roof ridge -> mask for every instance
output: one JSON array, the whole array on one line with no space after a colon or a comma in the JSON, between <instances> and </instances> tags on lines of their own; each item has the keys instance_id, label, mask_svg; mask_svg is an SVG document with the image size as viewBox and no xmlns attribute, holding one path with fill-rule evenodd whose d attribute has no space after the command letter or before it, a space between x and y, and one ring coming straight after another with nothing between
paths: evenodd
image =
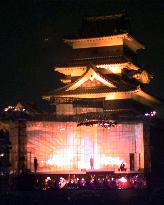
<instances>
[{"instance_id":1,"label":"roof ridge","mask_svg":"<svg viewBox=\"0 0 164 205\"><path fill-rule=\"evenodd\" d=\"M84 58L86 57L82 58L75 58L71 60L73 61L78 60L76 61L80 60L84 60L89 59L87 60L92 59L99 59L112 58L116 58L125 57L127 60L128 58L127 59L124 55L110 56L112 55L108 55L104 56L100 56L88 57Z\"/></svg>"}]
</instances>

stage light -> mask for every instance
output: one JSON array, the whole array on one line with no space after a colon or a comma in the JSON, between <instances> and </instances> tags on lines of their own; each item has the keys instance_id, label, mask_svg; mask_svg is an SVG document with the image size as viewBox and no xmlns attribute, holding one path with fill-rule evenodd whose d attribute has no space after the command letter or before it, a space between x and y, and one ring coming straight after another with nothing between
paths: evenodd
<instances>
[{"instance_id":1,"label":"stage light","mask_svg":"<svg viewBox=\"0 0 164 205\"><path fill-rule=\"evenodd\" d=\"M1 152L0 157L3 157L4 155L4 153L2 153Z\"/></svg>"},{"instance_id":2,"label":"stage light","mask_svg":"<svg viewBox=\"0 0 164 205\"><path fill-rule=\"evenodd\" d=\"M156 111L153 111L145 113L145 116L148 117L152 117L156 116L157 112L156 114Z\"/></svg>"},{"instance_id":3,"label":"stage light","mask_svg":"<svg viewBox=\"0 0 164 205\"><path fill-rule=\"evenodd\" d=\"M118 124L117 123L116 121L104 120L89 120L85 119L87 120L78 123L77 126L77 127L80 126L91 126L95 125L96 126L100 126L105 128L114 127Z\"/></svg>"},{"instance_id":4,"label":"stage light","mask_svg":"<svg viewBox=\"0 0 164 205\"><path fill-rule=\"evenodd\" d=\"M121 177L119 180L120 182L125 183L127 182L127 179L125 177Z\"/></svg>"}]
</instances>

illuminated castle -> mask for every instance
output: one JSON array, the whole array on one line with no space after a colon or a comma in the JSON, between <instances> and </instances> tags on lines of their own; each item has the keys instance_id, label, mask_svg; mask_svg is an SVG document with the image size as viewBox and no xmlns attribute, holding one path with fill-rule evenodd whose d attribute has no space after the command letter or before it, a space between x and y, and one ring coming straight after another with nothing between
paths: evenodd
<instances>
[{"instance_id":1,"label":"illuminated castle","mask_svg":"<svg viewBox=\"0 0 164 205\"><path fill-rule=\"evenodd\" d=\"M74 115L93 112L94 113L104 114L114 112L114 113L121 112L139 113L142 111L151 110L154 105L159 103L157 99L142 90L142 84L149 84L152 76L145 70L139 67L136 63L136 55L137 51L145 47L128 34L128 20L126 14L119 14L117 15L98 17L91 17L86 19L83 26L80 34L74 37L63 39L65 43L71 46L72 50L72 56L68 61L55 67L55 71L64 74L65 78L60 80L65 84L65 86L49 93L42 97L45 99L56 105L56 115Z\"/></svg>"},{"instance_id":2,"label":"illuminated castle","mask_svg":"<svg viewBox=\"0 0 164 205\"><path fill-rule=\"evenodd\" d=\"M149 153L144 152L144 146L148 146L144 142L145 129L142 117L146 111L147 113L155 116L156 112L151 112L154 107L158 105L159 101L142 89L142 84L149 84L152 77L147 71L139 67L136 63L136 55L137 51L145 47L132 37L128 32L129 26L126 14L117 14L117 15L97 17L89 17L84 21L79 35L69 37L64 39L65 43L72 47L71 56L68 61L55 67L55 71L64 74L65 77L61 80L65 85L60 88L50 92L42 97L56 106L56 116L59 122L57 133L60 129L61 134L54 133L60 135L58 140L63 139L63 148L58 153L53 153L47 162L51 166L56 163L55 167L61 169L57 164L58 159L60 165L65 169L74 170L89 169L89 158L93 155L95 162L95 169L102 170L111 170L118 171L118 167L121 161L125 161L128 172L134 171L143 170L149 160ZM148 159L144 160L144 153L146 153ZM61 161L59 155L62 156ZM67 120L67 123L62 122Z\"/></svg>"},{"instance_id":3,"label":"illuminated castle","mask_svg":"<svg viewBox=\"0 0 164 205\"><path fill-rule=\"evenodd\" d=\"M144 46L128 34L129 28L128 16L124 13L110 16L96 17L86 18L78 35L65 38L63 41L71 47L70 56L67 61L58 65L54 69L65 77L61 80L65 86L45 94L42 98L49 101L56 109L55 113L51 116L39 118L34 115L25 122L18 121L18 140L12 140L13 148L13 153L17 153L16 157L12 156L14 169L21 169L22 163L25 163L26 168L33 171L33 160L36 156L38 160L38 172L43 173L84 173L88 171L111 171L115 173L120 172L119 168L121 163L125 163L127 173L138 172L145 172L148 176L151 171L150 128L150 124L145 121L145 117L155 117L156 113L153 109L156 109L160 103L157 99L143 90L142 86L148 84L153 76L137 65L136 55L139 50L144 49ZM21 143L18 150L17 141ZM94 161L91 168L90 160Z\"/></svg>"}]
</instances>

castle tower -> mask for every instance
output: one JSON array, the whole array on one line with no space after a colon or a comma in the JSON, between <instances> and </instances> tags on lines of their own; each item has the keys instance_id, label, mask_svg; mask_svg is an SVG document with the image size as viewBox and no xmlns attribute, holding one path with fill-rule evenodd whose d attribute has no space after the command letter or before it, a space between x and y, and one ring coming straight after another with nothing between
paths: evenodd
<instances>
[{"instance_id":1,"label":"castle tower","mask_svg":"<svg viewBox=\"0 0 164 205\"><path fill-rule=\"evenodd\" d=\"M129 33L129 27L128 18L126 14L123 13L109 16L93 17L86 18L83 24L81 30L78 35L69 37L64 39L64 42L72 48L72 54L66 63L62 63L56 66L54 70L61 73L66 77L60 80L65 84L63 87L50 92L43 96L43 99L45 99L56 105L56 116L69 115L75 115L85 113L98 113L102 115L109 113L142 113L153 109L152 107L158 105L159 101L154 97L147 93L142 89L142 85L149 84L152 77L149 73L137 64L136 59L137 52L142 49L144 49L144 46L132 37Z\"/></svg>"}]
</instances>

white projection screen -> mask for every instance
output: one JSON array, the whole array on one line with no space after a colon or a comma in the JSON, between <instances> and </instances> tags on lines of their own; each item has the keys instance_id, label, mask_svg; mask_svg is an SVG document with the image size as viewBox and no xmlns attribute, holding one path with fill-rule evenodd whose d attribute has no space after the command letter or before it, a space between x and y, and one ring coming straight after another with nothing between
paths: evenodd
<instances>
[{"instance_id":1,"label":"white projection screen","mask_svg":"<svg viewBox=\"0 0 164 205\"><path fill-rule=\"evenodd\" d=\"M43 121L39 122L35 121L29 121L27 124L27 158L28 166L34 171L33 161L36 156L38 163L37 172L65 173L73 171L91 170L91 157L93 160L93 165L92 169L103 171L113 171L117 172L121 162L124 162L128 171L130 171L130 155L133 154L134 158L134 172L144 168L143 126L143 123L129 124L117 124L117 127L104 128L100 126L83 126L77 127L77 123L73 122L55 122Z\"/></svg>"}]
</instances>

